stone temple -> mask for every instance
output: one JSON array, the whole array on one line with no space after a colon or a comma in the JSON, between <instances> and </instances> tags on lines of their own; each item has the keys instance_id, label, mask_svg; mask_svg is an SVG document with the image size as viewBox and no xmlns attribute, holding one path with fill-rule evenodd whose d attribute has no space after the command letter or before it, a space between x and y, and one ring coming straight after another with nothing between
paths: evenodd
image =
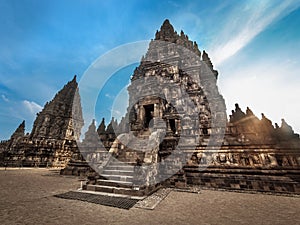
<instances>
[{"instance_id":1,"label":"stone temple","mask_svg":"<svg viewBox=\"0 0 300 225\"><path fill-rule=\"evenodd\" d=\"M98 128L93 120L83 140L79 141L80 131L83 125L79 93L76 78L69 82L37 116L31 134L24 134L24 121L9 139L0 143L1 160L8 165L39 166L61 166L63 174L76 175L85 174L89 181L84 185L83 190L128 195L144 196L163 186L185 188L194 186L240 190L263 191L278 193L300 193L300 137L282 118L281 125L273 124L263 113L260 120L248 107L244 112L237 103L227 119L225 103L217 88L218 73L215 69L207 53L199 50L196 42L192 42L184 32L177 33L169 21L165 20L160 29L156 33L140 63L131 76L131 82L128 87L129 99L127 112L119 123L113 118L107 126L103 118Z\"/></svg>"},{"instance_id":2,"label":"stone temple","mask_svg":"<svg viewBox=\"0 0 300 225\"><path fill-rule=\"evenodd\" d=\"M77 86L76 75L73 80L68 83L57 93L52 101L46 103L43 110L38 114L34 123L32 131L30 134L25 134L25 121L23 121L13 134L10 139L1 143L1 157L5 164L11 166L50 166L57 167L66 166L67 163L77 147L76 140L79 140L81 129L83 125L83 121L81 113L80 99ZM73 117L73 109L75 112L76 117Z\"/></svg>"}]
</instances>

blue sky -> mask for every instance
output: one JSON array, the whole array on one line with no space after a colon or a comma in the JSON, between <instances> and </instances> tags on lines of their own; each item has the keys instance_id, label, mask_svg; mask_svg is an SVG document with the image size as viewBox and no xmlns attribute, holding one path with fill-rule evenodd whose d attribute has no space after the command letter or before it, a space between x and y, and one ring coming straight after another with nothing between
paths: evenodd
<instances>
[{"instance_id":1,"label":"blue sky","mask_svg":"<svg viewBox=\"0 0 300 225\"><path fill-rule=\"evenodd\" d=\"M282 117L300 133L299 100L300 70L298 66L300 61L300 1L259 0L245 1L232 0L198 1L86 1L56 0L50 1L30 0L0 0L0 139L7 139L23 119L26 119L27 132L31 130L36 113L40 111L45 102L51 100L57 91L77 74L80 79L91 64L100 56L114 48L124 44L154 38L155 32L167 17L177 31L184 30L191 40L197 41L200 49L207 51L219 73L218 85L227 105L228 111L234 108L234 103L238 102L244 111L248 105L258 117L262 112L275 123L279 123ZM135 64L121 70L113 76L101 93L98 101L97 122L104 116L109 121L112 101L120 89L127 83Z\"/></svg>"}]
</instances>

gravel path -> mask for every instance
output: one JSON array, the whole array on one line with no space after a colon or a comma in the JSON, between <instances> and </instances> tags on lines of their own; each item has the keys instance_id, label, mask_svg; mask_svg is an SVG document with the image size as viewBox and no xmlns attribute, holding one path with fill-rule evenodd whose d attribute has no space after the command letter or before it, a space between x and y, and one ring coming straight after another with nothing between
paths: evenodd
<instances>
[{"instance_id":1,"label":"gravel path","mask_svg":"<svg viewBox=\"0 0 300 225\"><path fill-rule=\"evenodd\" d=\"M261 194L250 194L220 191L202 190L200 194L183 192L171 191L164 200L159 203L154 210L147 210L134 207L129 210L119 209L81 201L62 199L53 197L53 195L77 189L81 186L78 178L72 177L65 177L59 176L55 170L39 169L9 169L5 171L0 168L0 225L29 224L52 224L50 225L61 224L67 225L70 224L127 224L125 225L137 224L209 224L300 224L300 198L294 197L277 196Z\"/></svg>"}]
</instances>

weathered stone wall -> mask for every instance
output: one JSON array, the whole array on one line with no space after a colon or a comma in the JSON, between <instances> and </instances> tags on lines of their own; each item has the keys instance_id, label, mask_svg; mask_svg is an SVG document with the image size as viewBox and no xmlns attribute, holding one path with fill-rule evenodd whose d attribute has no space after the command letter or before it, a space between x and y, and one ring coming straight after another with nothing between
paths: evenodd
<instances>
[{"instance_id":1,"label":"weathered stone wall","mask_svg":"<svg viewBox=\"0 0 300 225\"><path fill-rule=\"evenodd\" d=\"M255 191L261 191L289 193L296 193L300 194L300 152L298 148L276 148L273 146L243 146L224 146L216 152L211 152L207 150L199 148L194 152L193 156L186 165L173 176L165 182L165 186L184 187L198 185L208 188L216 188ZM170 172L166 169L166 173Z\"/></svg>"}]
</instances>

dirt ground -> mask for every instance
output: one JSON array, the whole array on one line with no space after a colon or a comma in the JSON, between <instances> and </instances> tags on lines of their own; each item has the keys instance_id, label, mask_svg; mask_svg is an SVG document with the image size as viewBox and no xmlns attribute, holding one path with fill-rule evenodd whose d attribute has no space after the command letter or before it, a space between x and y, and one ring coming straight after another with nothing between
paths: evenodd
<instances>
[{"instance_id":1,"label":"dirt ground","mask_svg":"<svg viewBox=\"0 0 300 225\"><path fill-rule=\"evenodd\" d=\"M56 194L78 189L80 186L80 181L74 177L63 177L58 175L57 171L44 169L9 169L5 170L0 168L0 225L29 224L62 224L66 225L87 224L124 224L128 225L135 224L207 224L294 224L300 224L300 197L290 197L261 194L252 194L218 191L202 190L200 194L173 191L153 210L149 210L134 208L127 210L110 207L80 201L61 199L52 196Z\"/></svg>"}]
</instances>

